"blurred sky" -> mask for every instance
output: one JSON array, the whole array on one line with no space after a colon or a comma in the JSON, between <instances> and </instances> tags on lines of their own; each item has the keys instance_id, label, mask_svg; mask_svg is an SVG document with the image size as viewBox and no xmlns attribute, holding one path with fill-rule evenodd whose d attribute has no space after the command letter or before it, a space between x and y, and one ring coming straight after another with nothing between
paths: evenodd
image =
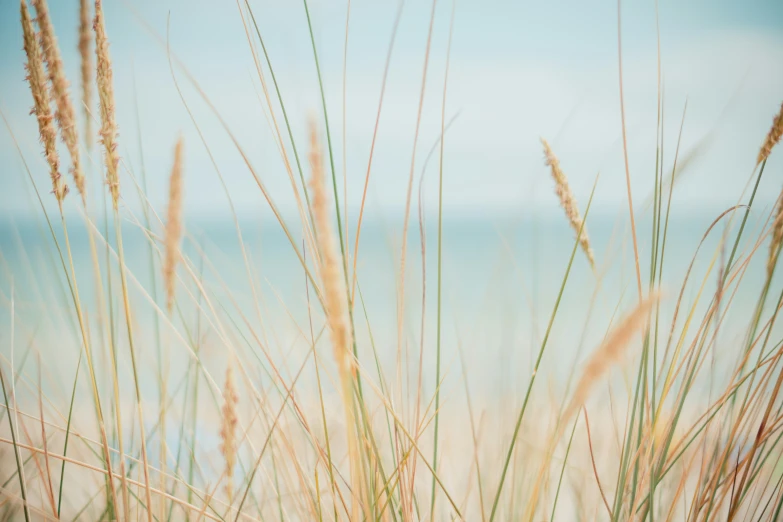
<instances>
[{"instance_id":1,"label":"blurred sky","mask_svg":"<svg viewBox=\"0 0 783 522\"><path fill-rule=\"evenodd\" d=\"M578 198L584 206L597 172L601 174L595 201L600 210L618 211L626 207L618 81L617 2L609 1L556 0L546 1L457 0L445 120L458 115L445 139L444 194L447 215L555 207L551 183L543 162L539 136L547 137L558 155ZM126 166L139 176L142 144L151 200L158 210L164 209L173 145L180 131L186 140L186 212L190 215L227 216L227 201L204 146L175 88L164 47L154 34L165 39L169 19L171 51L194 75L240 142L267 188L286 213L293 211L290 183L278 150L237 2L230 0L104 0L114 68L121 151ZM681 153L687 153L703 139L702 155L692 162L674 191L679 208L720 210L734 203L752 171L759 146L783 100L783 3L778 0L661 0L659 6L664 95L665 165L671 167L684 104L688 100ZM392 0L351 0L348 43L344 163L342 77L346 14L346 0L310 0L310 10L323 74L337 171L347 167L349 213L359 206L385 61L398 4ZM431 2L406 1L393 51L368 199L371 212L399 213L406 197ZM650 194L655 160L656 100L656 6L653 0L623 2L622 24L626 114L634 196L639 209ZM309 112L321 113L316 73L303 4L300 0L250 0L275 71L304 164L307 146L306 121ZM28 115L32 100L24 80L22 41L18 0L0 0L0 108L8 119L39 186L50 190L33 117ZM266 204L231 140L181 71L176 71L184 96L220 168L239 214L253 216ZM439 135L451 1L438 0L415 171L417 184L426 155ZM0 215L20 217L39 211L31 198L23 167L7 129L0 130ZM75 99L79 97L77 40L78 0L51 0L51 9ZM769 205L783 184L783 151L772 156L760 198ZM427 212L437 209L437 153L430 161L422 194ZM123 197L127 205L138 209L132 178L123 171ZM282 117L265 63L264 73L282 133ZM74 213L78 198L71 197L66 209Z\"/></svg>"}]
</instances>

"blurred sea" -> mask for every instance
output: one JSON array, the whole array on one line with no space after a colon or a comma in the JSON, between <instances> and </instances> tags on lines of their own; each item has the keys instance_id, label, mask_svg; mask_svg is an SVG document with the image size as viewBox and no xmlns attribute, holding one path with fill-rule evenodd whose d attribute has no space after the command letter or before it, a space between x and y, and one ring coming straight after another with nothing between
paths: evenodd
<instances>
[{"instance_id":1,"label":"blurred sea","mask_svg":"<svg viewBox=\"0 0 783 522\"><path fill-rule=\"evenodd\" d=\"M443 218L442 325L443 388L461 387L461 350L474 392L489 397L516 394L526 386L573 251L575 235L561 214L522 214L518 216ZM292 374L311 336L308 296L315 336L324 324L322 313L290 241L276 222L243 220L240 224L247 260L246 266L233 220L188 219L183 251L189 268L180 267L174 323L182 338L203 340L209 357L220 358L227 342L249 357L259 357L259 342ZM414 210L410 220L406 266L403 336L398 342L401 221L365 221L357 262L358 283L354 319L360 359L367 370L374 372L373 344L384 372L393 376L400 365L416 368L423 339L424 389L433 392L437 323L437 219L427 215L422 243L418 218ZM597 269L593 273L583 253L577 249L541 366L551 384L561 385L577 363L596 347L614 320L633 307L638 295L627 212L612 214L596 212L586 222L595 253ZM0 345L8 358L11 321L15 324L14 348L21 352L28 342L72 369L79 349L75 318L60 258L44 219L0 222L0 290L2 294ZM684 342L691 342L717 287L719 267L729 254L741 217L738 213L730 231L727 249L718 248L729 219L720 220L695 256L700 241L718 213L674 211L668 224L662 274L663 297L658 331L659 345L664 348L671 329L671 319L689 264L694 261L674 331L676 344L691 304L699 302ZM151 300L165 308L158 251L150 268L150 242L136 222L125 221L123 235L134 321L143 362L154 366L156 315ZM732 367L763 284L767 251L762 244L743 278L716 341L721 363ZM75 218L68 225L79 293L87 308L92 335L100 336L93 263L86 230ZM645 293L649 290L652 222L637 218L642 284ZM765 209L753 209L737 259L743 262L766 217ZM123 325L116 257L111 256L115 323ZM106 252L102 236L97 240L105 292ZM163 342L172 342L167 321L158 314ZM292 240L302 249L301 229L291 228ZM208 299L199 298L195 278L206 288ZM153 242L159 248L160 227L152 226ZM53 222L60 245L64 246L60 223ZM355 223L347 240L353 256ZM313 384L305 380L296 386L306 389ZM108 227L111 242L115 246L112 226ZM640 343L630 351L639 354Z\"/></svg>"}]
</instances>

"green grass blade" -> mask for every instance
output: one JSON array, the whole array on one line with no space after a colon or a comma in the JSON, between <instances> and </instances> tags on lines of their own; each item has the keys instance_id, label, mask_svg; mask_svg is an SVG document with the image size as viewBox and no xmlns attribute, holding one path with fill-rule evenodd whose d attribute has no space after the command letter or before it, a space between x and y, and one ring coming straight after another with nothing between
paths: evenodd
<instances>
[{"instance_id":1,"label":"green grass blade","mask_svg":"<svg viewBox=\"0 0 783 522\"><path fill-rule=\"evenodd\" d=\"M524 398L522 407L517 417L516 423L510 444L505 459L489 520L489 522L493 521L497 511L501 494L510 463L513 455L516 442L536 378L537 372L544 354L567 282L575 256L579 246L579 241L587 219L597 183L597 178L591 192L580 229L573 246L572 251L548 325L535 362L532 375Z\"/></svg>"}]
</instances>

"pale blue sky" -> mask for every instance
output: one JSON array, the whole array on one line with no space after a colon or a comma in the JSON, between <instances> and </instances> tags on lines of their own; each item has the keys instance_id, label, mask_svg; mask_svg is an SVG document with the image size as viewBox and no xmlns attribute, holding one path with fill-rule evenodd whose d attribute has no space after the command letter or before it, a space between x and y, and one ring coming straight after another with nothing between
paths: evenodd
<instances>
[{"instance_id":1,"label":"pale blue sky","mask_svg":"<svg viewBox=\"0 0 783 522\"><path fill-rule=\"evenodd\" d=\"M460 112L445 140L444 195L448 215L555 206L538 139L542 135L552 143L580 201L585 202L597 171L602 173L595 201L601 209L621 209L626 205L619 108L617 58L617 3L608 0L532 2L457 0L446 118ZM104 0L114 68L122 156L137 173L140 165L134 97L134 69L150 198L162 210L173 145L179 131L186 139L186 212L208 216L227 215L227 203L206 153L174 87L164 50L144 27L140 17L163 36L170 13L172 50L194 74L248 152L256 168L283 210L292 210L290 185L258 95L260 87L235 0ZM715 128L710 149L689 169L674 193L682 208L720 208L733 204L751 172L759 145L783 99L783 3L776 0L659 1L665 100L666 165L671 165L683 104L689 100L682 150L686 151ZM394 50L369 195L370 209L398 212L404 206L431 2L406 2ZM398 4L391 0L352 0L348 49L346 141L349 209L358 209L391 29ZM644 201L652 186L656 115L656 55L655 2L624 2L623 23L626 108L631 170L636 201ZM306 114L321 110L304 9L301 0L253 0L251 4L271 56L304 161ZM49 187L24 77L17 0L0 0L0 103L42 188ZM342 67L346 0L311 0L310 6L324 79L338 172L342 172ZM237 152L181 73L184 93L219 164L239 213L252 215L265 203ZM438 1L415 177L438 134L451 1ZM37 211L27 194L25 174L6 128L0 129L0 207L6 216L21 216ZM51 9L74 95L78 97L77 0L52 0ZM772 202L783 182L783 152L770 159L762 197ZM424 194L425 208L435 210L437 156L431 162ZM122 183L126 204L136 207L131 179L124 173ZM71 212L78 199L68 198Z\"/></svg>"}]
</instances>

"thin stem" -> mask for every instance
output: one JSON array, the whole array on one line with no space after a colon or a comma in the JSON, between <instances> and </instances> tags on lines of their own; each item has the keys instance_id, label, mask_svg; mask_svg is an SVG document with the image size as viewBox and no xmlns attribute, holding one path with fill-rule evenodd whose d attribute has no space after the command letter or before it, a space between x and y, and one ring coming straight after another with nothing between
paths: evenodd
<instances>
[{"instance_id":1,"label":"thin stem","mask_svg":"<svg viewBox=\"0 0 783 522\"><path fill-rule=\"evenodd\" d=\"M522 407L518 416L512 438L504 463L497 491L494 500L489 522L494 521L503 487L510 463L514 453L515 446L537 374L552 328L566 285L570 272L579 244L579 240L582 236L582 231L586 222L597 183L596 178L585 212L584 218L578 234L577 234L572 251L548 325L535 362L532 375L524 398Z\"/></svg>"},{"instance_id":2,"label":"thin stem","mask_svg":"<svg viewBox=\"0 0 783 522\"><path fill-rule=\"evenodd\" d=\"M130 305L125 270L121 223L118 211L115 207L115 230L120 273L126 324L136 398L141 446L141 453L143 464L146 510L148 522L152 522L153 518L152 511L152 503L147 452L144 420L135 349Z\"/></svg>"}]
</instances>

